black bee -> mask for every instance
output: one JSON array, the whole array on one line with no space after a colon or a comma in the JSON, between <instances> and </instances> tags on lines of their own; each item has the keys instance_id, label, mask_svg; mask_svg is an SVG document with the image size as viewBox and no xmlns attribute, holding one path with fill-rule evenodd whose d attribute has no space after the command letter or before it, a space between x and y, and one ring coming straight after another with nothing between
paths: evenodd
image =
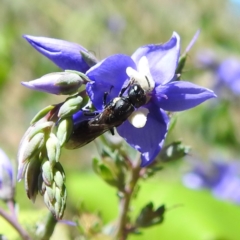
<instances>
[{"instance_id":1,"label":"black bee","mask_svg":"<svg viewBox=\"0 0 240 240\"><path fill-rule=\"evenodd\" d=\"M85 145L104 133L109 130L114 134L114 127L118 127L120 125L132 114L135 109L140 107L146 103L147 99L145 92L139 84L134 82L130 81L127 87L123 88L120 93L119 96L113 99L106 105L106 98L108 93L104 93L104 104L105 106L103 111L94 117L89 120L84 120L74 127L74 130L69 140L65 145L65 147L70 149L79 148ZM128 89L127 95L123 96L124 92Z\"/></svg>"}]
</instances>

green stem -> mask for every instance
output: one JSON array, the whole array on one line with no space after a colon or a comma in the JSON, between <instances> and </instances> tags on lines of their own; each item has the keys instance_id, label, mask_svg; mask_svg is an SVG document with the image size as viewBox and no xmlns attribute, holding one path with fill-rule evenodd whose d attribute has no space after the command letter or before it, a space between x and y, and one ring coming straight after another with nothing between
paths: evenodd
<instances>
[{"instance_id":1,"label":"green stem","mask_svg":"<svg viewBox=\"0 0 240 240\"><path fill-rule=\"evenodd\" d=\"M1 216L16 230L19 234L23 240L31 240L31 238L25 230L24 230L15 217L15 215L10 215L2 209L0 207L0 216Z\"/></svg>"},{"instance_id":2,"label":"green stem","mask_svg":"<svg viewBox=\"0 0 240 240\"><path fill-rule=\"evenodd\" d=\"M131 171L131 175L130 180L126 186L124 190L124 191L119 194L121 196L120 201L119 217L118 222L116 233L116 239L119 240L126 240L128 235L129 231L127 231L128 219L128 215L130 204L131 199L136 185L138 180L139 180L141 167L140 166L140 155L138 155L138 161L135 161L136 165L132 165Z\"/></svg>"},{"instance_id":3,"label":"green stem","mask_svg":"<svg viewBox=\"0 0 240 240\"><path fill-rule=\"evenodd\" d=\"M49 212L45 222L41 224L38 228L36 232L36 234L40 240L49 240L53 233L55 227L57 223L57 220L53 217L54 216L50 213Z\"/></svg>"}]
</instances>

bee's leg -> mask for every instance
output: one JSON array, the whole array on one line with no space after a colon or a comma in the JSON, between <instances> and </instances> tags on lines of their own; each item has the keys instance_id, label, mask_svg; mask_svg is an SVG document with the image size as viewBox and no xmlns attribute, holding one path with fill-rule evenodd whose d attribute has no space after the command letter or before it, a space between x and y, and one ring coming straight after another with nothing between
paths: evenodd
<instances>
[{"instance_id":1,"label":"bee's leg","mask_svg":"<svg viewBox=\"0 0 240 240\"><path fill-rule=\"evenodd\" d=\"M83 114L86 116L95 116L99 115L99 112L95 111L96 112L84 111L83 110Z\"/></svg>"},{"instance_id":2,"label":"bee's leg","mask_svg":"<svg viewBox=\"0 0 240 240\"><path fill-rule=\"evenodd\" d=\"M107 97L108 95L111 91L114 86L111 85L109 92L104 92L103 101L103 105L106 106L107 104Z\"/></svg>"},{"instance_id":3,"label":"bee's leg","mask_svg":"<svg viewBox=\"0 0 240 240\"><path fill-rule=\"evenodd\" d=\"M127 87L122 88L119 94L119 97L123 97L122 96L128 87L134 83L135 81L135 79L133 78L131 78L127 85L125 86Z\"/></svg>"}]
</instances>

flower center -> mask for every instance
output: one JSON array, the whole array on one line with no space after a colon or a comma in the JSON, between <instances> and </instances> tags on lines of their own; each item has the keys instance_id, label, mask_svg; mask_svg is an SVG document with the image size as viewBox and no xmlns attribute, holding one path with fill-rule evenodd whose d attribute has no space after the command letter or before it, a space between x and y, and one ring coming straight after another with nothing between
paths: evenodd
<instances>
[{"instance_id":1,"label":"flower center","mask_svg":"<svg viewBox=\"0 0 240 240\"><path fill-rule=\"evenodd\" d=\"M155 87L155 83L150 72L148 60L146 56L143 56L139 61L137 66L138 70L138 71L130 67L126 68L126 72L130 79L133 83L138 83L144 91L144 94L145 92L147 99L147 103L151 98L151 93ZM131 124L136 128L140 128L144 127L147 121L147 116L149 112L150 111L146 108L142 107L133 112L128 119Z\"/></svg>"},{"instance_id":2,"label":"flower center","mask_svg":"<svg viewBox=\"0 0 240 240\"><path fill-rule=\"evenodd\" d=\"M133 82L137 82L142 88L145 92L146 94L152 92L155 86L155 83L150 72L148 61L146 57L144 56L139 60L138 67L138 71L130 67L129 66L126 70L126 72L129 77Z\"/></svg>"}]
</instances>

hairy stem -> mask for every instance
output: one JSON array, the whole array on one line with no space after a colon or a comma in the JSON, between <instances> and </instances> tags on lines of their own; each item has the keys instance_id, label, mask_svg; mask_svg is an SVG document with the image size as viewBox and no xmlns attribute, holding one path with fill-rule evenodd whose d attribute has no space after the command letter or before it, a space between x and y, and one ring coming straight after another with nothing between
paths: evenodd
<instances>
[{"instance_id":1,"label":"hairy stem","mask_svg":"<svg viewBox=\"0 0 240 240\"><path fill-rule=\"evenodd\" d=\"M46 220L40 225L39 226L37 230L36 235L37 235L39 239L44 240L49 240L53 233L55 227L57 223L57 221L53 216L51 213L48 213Z\"/></svg>"},{"instance_id":2,"label":"hairy stem","mask_svg":"<svg viewBox=\"0 0 240 240\"><path fill-rule=\"evenodd\" d=\"M15 215L10 215L2 209L0 207L0 216L1 216L16 230L22 238L24 240L31 240L31 238L25 230L24 230L15 217Z\"/></svg>"},{"instance_id":3,"label":"hairy stem","mask_svg":"<svg viewBox=\"0 0 240 240\"><path fill-rule=\"evenodd\" d=\"M124 190L124 191L119 194L121 196L120 201L119 217L118 222L116 234L116 239L119 240L126 240L129 232L127 231L128 219L128 215L130 204L131 199L134 191L134 189L139 179L140 174L139 174L141 169L140 166L140 157L138 156L139 161L133 162L137 164L133 165L132 164L130 180L126 186Z\"/></svg>"}]
</instances>

